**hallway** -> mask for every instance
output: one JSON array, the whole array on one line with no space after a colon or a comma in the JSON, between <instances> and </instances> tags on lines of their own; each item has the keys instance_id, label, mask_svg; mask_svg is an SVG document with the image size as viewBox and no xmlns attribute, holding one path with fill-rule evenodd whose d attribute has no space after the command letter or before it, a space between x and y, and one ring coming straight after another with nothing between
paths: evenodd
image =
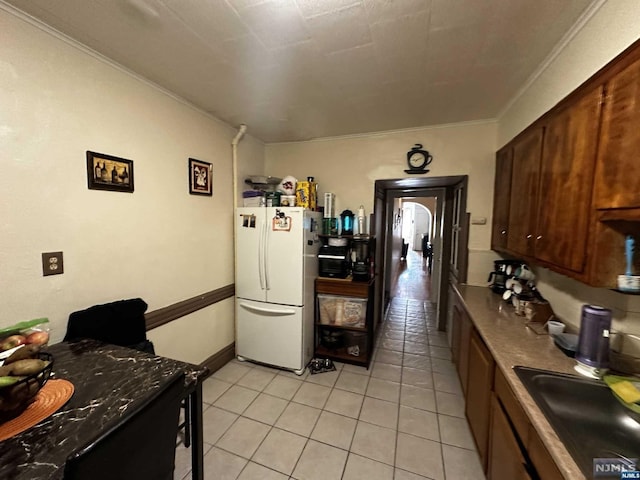
<instances>
[{"instance_id":1,"label":"hallway","mask_svg":"<svg viewBox=\"0 0 640 480\"><path fill-rule=\"evenodd\" d=\"M418 300L427 300L431 301L431 276L429 272L427 260L423 258L421 252L409 249L406 260L401 260L396 266L396 272L392 281L390 298L398 298Z\"/></svg>"}]
</instances>

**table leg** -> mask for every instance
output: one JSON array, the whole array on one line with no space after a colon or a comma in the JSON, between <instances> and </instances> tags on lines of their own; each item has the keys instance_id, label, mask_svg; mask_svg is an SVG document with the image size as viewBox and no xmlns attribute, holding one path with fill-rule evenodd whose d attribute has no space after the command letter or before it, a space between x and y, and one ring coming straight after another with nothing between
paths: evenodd
<instances>
[{"instance_id":1,"label":"table leg","mask_svg":"<svg viewBox=\"0 0 640 480\"><path fill-rule=\"evenodd\" d=\"M192 442L191 446L192 452L192 480L203 480L204 476L203 465L203 422L202 395L202 385L199 381L194 390L189 396L189 400L191 403L191 436Z\"/></svg>"}]
</instances>

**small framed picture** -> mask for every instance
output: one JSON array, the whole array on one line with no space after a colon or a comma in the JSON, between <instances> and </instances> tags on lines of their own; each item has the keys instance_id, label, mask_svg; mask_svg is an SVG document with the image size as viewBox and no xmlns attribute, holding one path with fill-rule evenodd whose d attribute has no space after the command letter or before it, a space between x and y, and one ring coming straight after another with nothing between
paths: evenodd
<instances>
[{"instance_id":1,"label":"small framed picture","mask_svg":"<svg viewBox=\"0 0 640 480\"><path fill-rule=\"evenodd\" d=\"M88 151L86 152L87 162L88 189L117 191L133 193L134 189L134 180L133 161L105 154Z\"/></svg>"},{"instance_id":2,"label":"small framed picture","mask_svg":"<svg viewBox=\"0 0 640 480\"><path fill-rule=\"evenodd\" d=\"M190 158L189 161L189 194L202 195L212 196L212 164L210 163Z\"/></svg>"}]
</instances>

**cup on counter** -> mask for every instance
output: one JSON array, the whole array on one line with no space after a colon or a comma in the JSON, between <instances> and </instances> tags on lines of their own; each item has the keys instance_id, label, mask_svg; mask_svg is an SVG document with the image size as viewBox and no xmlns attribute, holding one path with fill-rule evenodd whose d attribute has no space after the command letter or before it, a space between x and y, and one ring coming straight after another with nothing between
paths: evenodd
<instances>
[{"instance_id":1,"label":"cup on counter","mask_svg":"<svg viewBox=\"0 0 640 480\"><path fill-rule=\"evenodd\" d=\"M515 273L516 277L517 277L524 280L533 280L535 279L535 275L526 264L523 264L519 267L518 267Z\"/></svg>"},{"instance_id":2,"label":"cup on counter","mask_svg":"<svg viewBox=\"0 0 640 480\"><path fill-rule=\"evenodd\" d=\"M547 323L547 327L549 335L558 335L564 332L565 326L565 324L561 322L550 320Z\"/></svg>"}]
</instances>

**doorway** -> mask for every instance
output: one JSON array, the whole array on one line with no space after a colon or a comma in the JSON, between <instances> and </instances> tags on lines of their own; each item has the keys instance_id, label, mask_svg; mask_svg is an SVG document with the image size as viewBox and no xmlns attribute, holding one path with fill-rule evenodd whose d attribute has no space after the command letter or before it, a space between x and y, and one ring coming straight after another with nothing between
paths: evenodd
<instances>
[{"instance_id":1,"label":"doorway","mask_svg":"<svg viewBox=\"0 0 640 480\"><path fill-rule=\"evenodd\" d=\"M400 228L403 245L402 254L399 261L391 262L386 273L390 287L390 298L401 298L428 301L435 304L438 292L438 280L440 272L438 267L434 269L434 251L440 252L440 248L434 248L440 241L439 231L435 227L436 211L438 204L438 197L434 195L427 197L400 197L400 207L402 211ZM435 285L432 289L432 281L435 277ZM439 260L439 256L435 254L435 259Z\"/></svg>"},{"instance_id":2,"label":"doorway","mask_svg":"<svg viewBox=\"0 0 640 480\"><path fill-rule=\"evenodd\" d=\"M468 224L460 220L466 217L466 192L467 176L450 176L444 177L379 180L375 182L373 231L377 240L377 244L375 264L379 280L376 284L376 301L379 305L375 312L378 323L383 319L385 309L392 297L392 275L401 258L404 242L402 235L403 212L402 205L403 201L411 202L418 198L436 198L436 207L433 213L431 239L435 244L437 232L438 244L434 248L432 271L429 275L430 299L437 311L438 330L446 330L446 312L449 281L462 282L466 281L467 235ZM425 281L427 275L417 275ZM415 244L415 235L411 242Z\"/></svg>"}]
</instances>

